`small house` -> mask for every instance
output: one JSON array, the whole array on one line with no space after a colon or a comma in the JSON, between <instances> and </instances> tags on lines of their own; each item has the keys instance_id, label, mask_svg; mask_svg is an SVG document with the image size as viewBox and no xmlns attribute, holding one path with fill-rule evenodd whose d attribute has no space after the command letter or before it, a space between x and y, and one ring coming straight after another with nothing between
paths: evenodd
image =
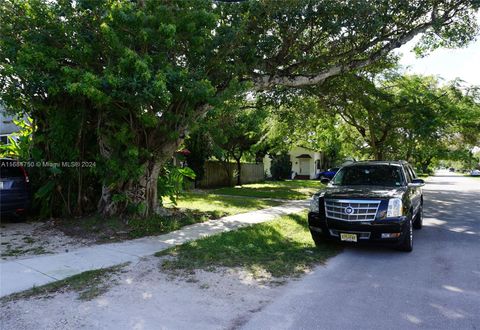
<instances>
[{"instance_id":1,"label":"small house","mask_svg":"<svg viewBox=\"0 0 480 330\"><path fill-rule=\"evenodd\" d=\"M290 159L292 176L290 177L293 179L315 179L318 173L324 169L326 163L325 154L319 150L315 150L303 147L294 147L288 152ZM271 171L270 173L271 163L271 158L267 154L263 160L264 166L264 170L267 177L271 177Z\"/></svg>"}]
</instances>

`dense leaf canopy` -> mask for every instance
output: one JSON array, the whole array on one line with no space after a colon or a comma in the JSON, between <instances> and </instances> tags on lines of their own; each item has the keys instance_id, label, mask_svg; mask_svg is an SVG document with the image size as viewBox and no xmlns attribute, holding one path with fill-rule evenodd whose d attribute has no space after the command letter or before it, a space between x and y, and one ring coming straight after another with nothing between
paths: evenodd
<instances>
[{"instance_id":1,"label":"dense leaf canopy","mask_svg":"<svg viewBox=\"0 0 480 330\"><path fill-rule=\"evenodd\" d=\"M68 188L80 211L85 200L92 204L94 196L100 197L99 210L105 214L123 213L129 204L137 205L143 215L159 211L156 181L163 166L183 141L191 124L204 116L207 111L247 89L263 91L281 86L296 88L323 83L330 78L362 68L367 68L418 34L425 33L417 49L420 54L439 46L455 47L464 45L473 38L477 29L475 14L479 6L479 0L355 1L321 0L212 2L208 0L178 0L174 1L130 0L7 0L0 3L0 98L11 112L26 113L33 119L35 130L33 141L36 151L32 157L54 161L96 160L99 166L87 173L78 169L65 170L64 174L55 174L58 192ZM87 177L98 184L89 184L92 197L88 197L83 183Z\"/></svg>"}]
</instances>

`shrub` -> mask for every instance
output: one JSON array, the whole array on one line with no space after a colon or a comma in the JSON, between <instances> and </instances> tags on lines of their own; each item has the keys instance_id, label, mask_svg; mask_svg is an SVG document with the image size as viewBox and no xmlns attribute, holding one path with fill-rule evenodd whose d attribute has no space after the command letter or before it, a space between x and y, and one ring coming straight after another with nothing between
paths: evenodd
<instances>
[{"instance_id":1,"label":"shrub","mask_svg":"<svg viewBox=\"0 0 480 330\"><path fill-rule=\"evenodd\" d=\"M291 177L291 173L292 165L290 161L290 156L286 153L281 153L283 154L272 156L272 158L271 169L270 169L272 176L273 179L277 180L288 179Z\"/></svg>"}]
</instances>

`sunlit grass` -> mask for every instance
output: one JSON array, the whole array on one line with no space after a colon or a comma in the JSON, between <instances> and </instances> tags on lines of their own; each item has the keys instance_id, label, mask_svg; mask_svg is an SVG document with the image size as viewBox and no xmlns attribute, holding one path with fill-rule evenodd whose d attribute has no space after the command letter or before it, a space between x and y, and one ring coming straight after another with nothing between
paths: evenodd
<instances>
[{"instance_id":1,"label":"sunlit grass","mask_svg":"<svg viewBox=\"0 0 480 330\"><path fill-rule=\"evenodd\" d=\"M122 271L122 269L129 263L125 263L111 267L88 271L60 280L44 285L20 292L9 295L1 298L0 302L4 302L13 301L21 299L26 299L34 297L48 297L59 292L68 292L72 291L77 293L80 300L91 300L103 294L108 291L108 289L117 283L111 278L116 274Z\"/></svg>"},{"instance_id":2,"label":"sunlit grass","mask_svg":"<svg viewBox=\"0 0 480 330\"><path fill-rule=\"evenodd\" d=\"M262 198L293 199L307 199L324 186L318 180L286 180L284 181L270 181L262 183L247 184L239 186L215 189L210 192L218 194L255 197Z\"/></svg>"},{"instance_id":3,"label":"sunlit grass","mask_svg":"<svg viewBox=\"0 0 480 330\"><path fill-rule=\"evenodd\" d=\"M296 276L301 274L341 251L338 246L326 243L316 248L314 244L307 226L306 213L285 216L276 220L209 237L184 244L155 254L159 256L171 255L175 258L163 261L164 268L171 270L181 270L204 269L209 270L216 267L243 267L255 275L267 273L274 277Z\"/></svg>"},{"instance_id":4,"label":"sunlit grass","mask_svg":"<svg viewBox=\"0 0 480 330\"><path fill-rule=\"evenodd\" d=\"M176 207L182 209L188 209L197 210L203 212L209 212L218 213L218 216L229 215L262 209L274 206L280 205L282 202L255 198L223 196L222 195L194 193L186 193L178 198L176 206L168 200L165 200L165 206L170 207Z\"/></svg>"}]
</instances>

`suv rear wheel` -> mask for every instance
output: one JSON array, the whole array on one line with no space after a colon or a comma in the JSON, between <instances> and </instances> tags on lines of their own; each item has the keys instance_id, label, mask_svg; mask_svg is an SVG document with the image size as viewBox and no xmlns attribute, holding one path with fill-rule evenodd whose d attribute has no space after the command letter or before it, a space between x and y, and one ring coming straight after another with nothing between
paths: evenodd
<instances>
[{"instance_id":1,"label":"suv rear wheel","mask_svg":"<svg viewBox=\"0 0 480 330\"><path fill-rule=\"evenodd\" d=\"M415 220L413 223L413 228L416 229L421 229L423 225L423 205L420 205L419 209L415 218Z\"/></svg>"}]
</instances>

